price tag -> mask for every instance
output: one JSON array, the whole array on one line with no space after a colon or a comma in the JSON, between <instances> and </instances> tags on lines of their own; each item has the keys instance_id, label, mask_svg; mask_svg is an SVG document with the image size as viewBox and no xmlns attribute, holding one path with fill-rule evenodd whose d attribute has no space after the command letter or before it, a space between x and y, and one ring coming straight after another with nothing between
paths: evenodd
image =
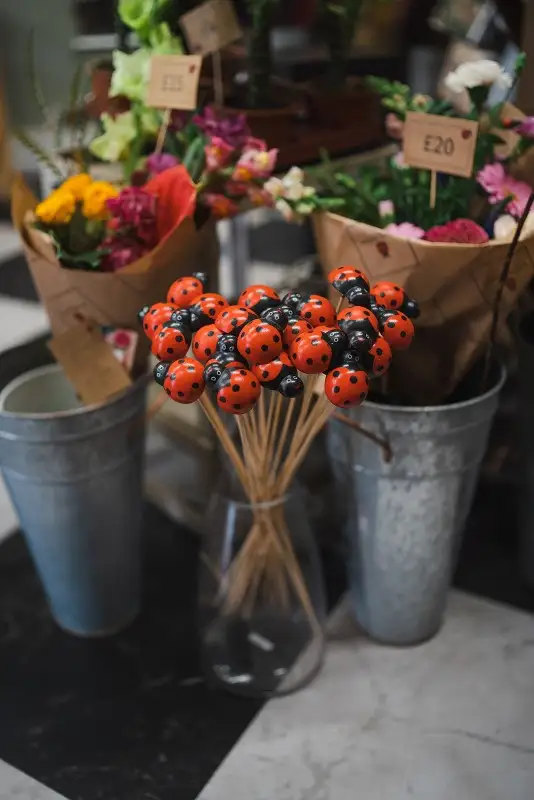
<instances>
[{"instance_id":1,"label":"price tag","mask_svg":"<svg viewBox=\"0 0 534 800\"><path fill-rule=\"evenodd\" d=\"M478 122L423 113L407 112L404 133L404 161L408 166L465 177L471 177L473 169L473 163L478 131Z\"/></svg>"},{"instance_id":2,"label":"price tag","mask_svg":"<svg viewBox=\"0 0 534 800\"><path fill-rule=\"evenodd\" d=\"M197 99L202 57L198 55L188 55L162 56L158 55L151 58L150 77L148 89L148 104L153 107L165 109L194 110L197 106Z\"/></svg>"},{"instance_id":3,"label":"price tag","mask_svg":"<svg viewBox=\"0 0 534 800\"><path fill-rule=\"evenodd\" d=\"M131 380L124 367L115 357L111 348L105 341L101 332L96 328L91 328L83 324L78 324L50 340L47 345L59 363L84 404L89 405L101 403L130 386Z\"/></svg>"},{"instance_id":4,"label":"price tag","mask_svg":"<svg viewBox=\"0 0 534 800\"><path fill-rule=\"evenodd\" d=\"M242 37L243 33L241 29L232 3L228 0L209 0L186 14L180 18L180 24L187 39L189 49L194 53L199 53L206 55L217 51L223 48Z\"/></svg>"}]
</instances>

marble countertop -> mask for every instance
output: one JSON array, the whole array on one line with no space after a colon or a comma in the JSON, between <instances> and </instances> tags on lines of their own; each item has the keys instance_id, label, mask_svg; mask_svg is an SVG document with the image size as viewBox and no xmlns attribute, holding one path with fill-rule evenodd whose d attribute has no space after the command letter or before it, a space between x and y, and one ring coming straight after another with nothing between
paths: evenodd
<instances>
[{"instance_id":1,"label":"marble countertop","mask_svg":"<svg viewBox=\"0 0 534 800\"><path fill-rule=\"evenodd\" d=\"M408 649L395 649L373 644L359 633L342 607L333 619L333 637L322 674L308 689L288 697L271 701L260 713L202 793L199 800L234 800L241 797L259 800L383 800L531 800L534 795L534 623L531 615L455 592L451 594L446 624L439 636L422 646Z\"/></svg>"}]
</instances>

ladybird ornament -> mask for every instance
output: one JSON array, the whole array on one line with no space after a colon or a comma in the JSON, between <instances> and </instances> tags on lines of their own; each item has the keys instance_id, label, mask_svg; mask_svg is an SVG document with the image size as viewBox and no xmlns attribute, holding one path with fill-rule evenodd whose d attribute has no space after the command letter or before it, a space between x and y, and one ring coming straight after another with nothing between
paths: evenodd
<instances>
[{"instance_id":1,"label":"ladybird ornament","mask_svg":"<svg viewBox=\"0 0 534 800\"><path fill-rule=\"evenodd\" d=\"M347 408L361 405L366 399L369 387L368 377L365 371L353 367L348 365L344 365L331 370L326 376L324 389L327 398L334 406L342 408Z\"/></svg>"},{"instance_id":2,"label":"ladybird ornament","mask_svg":"<svg viewBox=\"0 0 534 800\"><path fill-rule=\"evenodd\" d=\"M378 306L390 310L396 310L400 309L405 299L405 294L403 289L396 284L388 281L380 281L372 287L371 292Z\"/></svg>"},{"instance_id":3,"label":"ladybird ornament","mask_svg":"<svg viewBox=\"0 0 534 800\"><path fill-rule=\"evenodd\" d=\"M158 359L172 362L185 356L189 348L190 336L189 332L180 324L170 322L164 324L160 331L156 333L152 341L152 346L151 351Z\"/></svg>"},{"instance_id":4,"label":"ladybird ornament","mask_svg":"<svg viewBox=\"0 0 534 800\"><path fill-rule=\"evenodd\" d=\"M246 325L253 320L257 319L257 315L251 310L239 305L229 305L215 318L215 323L221 332L227 334L232 334L236 337Z\"/></svg>"},{"instance_id":5,"label":"ladybird ornament","mask_svg":"<svg viewBox=\"0 0 534 800\"><path fill-rule=\"evenodd\" d=\"M379 335L368 352L361 353L364 366L368 373L378 376L385 374L390 365L392 358L392 352L390 346L383 336Z\"/></svg>"},{"instance_id":6,"label":"ladybird ornament","mask_svg":"<svg viewBox=\"0 0 534 800\"><path fill-rule=\"evenodd\" d=\"M238 304L252 310L255 314L259 315L268 309L279 305L281 301L279 296L274 289L265 285L253 285L246 288L241 294L238 300Z\"/></svg>"},{"instance_id":7,"label":"ladybird ornament","mask_svg":"<svg viewBox=\"0 0 534 800\"><path fill-rule=\"evenodd\" d=\"M206 275L201 275L205 280L200 280L201 273L197 273L192 276L178 278L169 288L167 295L167 302L171 303L181 308L187 308L196 302L205 292L205 283Z\"/></svg>"},{"instance_id":8,"label":"ladybird ornament","mask_svg":"<svg viewBox=\"0 0 534 800\"><path fill-rule=\"evenodd\" d=\"M406 314L399 311L388 311L383 313L380 317L383 338L385 339L392 349L407 349L410 345L413 339L415 331L413 323Z\"/></svg>"},{"instance_id":9,"label":"ladybird ornament","mask_svg":"<svg viewBox=\"0 0 534 800\"><path fill-rule=\"evenodd\" d=\"M191 329L195 332L205 325L214 323L216 318L222 310L229 305L222 295L215 293L207 293L199 296L196 300L194 304L190 306L190 320Z\"/></svg>"},{"instance_id":10,"label":"ladybird ornament","mask_svg":"<svg viewBox=\"0 0 534 800\"><path fill-rule=\"evenodd\" d=\"M247 413L256 403L261 393L260 383L254 373L247 369L242 368L225 369L217 382L217 403L220 408L228 413L239 415Z\"/></svg>"},{"instance_id":11,"label":"ladybird ornament","mask_svg":"<svg viewBox=\"0 0 534 800\"><path fill-rule=\"evenodd\" d=\"M359 306L354 306L345 309L338 314L338 319L337 324L347 335L357 330L361 330L365 332L374 339L379 335L380 331L379 322L375 315L370 309Z\"/></svg>"},{"instance_id":12,"label":"ladybird ornament","mask_svg":"<svg viewBox=\"0 0 534 800\"><path fill-rule=\"evenodd\" d=\"M329 367L332 356L332 351L330 346L320 334L313 331L299 335L292 343L289 350L289 354L292 362L296 369L305 374L318 374L325 371Z\"/></svg>"},{"instance_id":13,"label":"ladybird ornament","mask_svg":"<svg viewBox=\"0 0 534 800\"><path fill-rule=\"evenodd\" d=\"M305 320L298 318L292 318L294 319L289 319L288 324L283 333L283 342L285 347L289 348L295 339L302 334L313 330L313 326Z\"/></svg>"},{"instance_id":14,"label":"ladybird ornament","mask_svg":"<svg viewBox=\"0 0 534 800\"><path fill-rule=\"evenodd\" d=\"M331 302L326 298L312 294L299 305L298 312L300 317L308 322L314 327L321 325L335 326L336 322L336 312Z\"/></svg>"},{"instance_id":15,"label":"ladybird ornament","mask_svg":"<svg viewBox=\"0 0 534 800\"><path fill-rule=\"evenodd\" d=\"M204 365L213 355L216 351L218 340L223 336L215 324L211 324L201 328L194 334L192 343L193 353L195 357Z\"/></svg>"},{"instance_id":16,"label":"ladybird ornament","mask_svg":"<svg viewBox=\"0 0 534 800\"><path fill-rule=\"evenodd\" d=\"M249 323L243 328L238 337L238 349L242 356L251 364L266 363L278 357L282 351L283 347L282 335L280 330L272 325L261 320L256 320Z\"/></svg>"},{"instance_id":17,"label":"ladybird ornament","mask_svg":"<svg viewBox=\"0 0 534 800\"><path fill-rule=\"evenodd\" d=\"M268 363L253 366L252 370L264 388L279 391L284 397L293 399L302 393L304 389L304 385L295 368L286 353L282 352L279 357Z\"/></svg>"},{"instance_id":18,"label":"ladybird ornament","mask_svg":"<svg viewBox=\"0 0 534 800\"><path fill-rule=\"evenodd\" d=\"M279 307L275 308L270 308L261 313L260 317L263 321L272 325L282 332L284 331L288 324L288 315Z\"/></svg>"},{"instance_id":19,"label":"ladybird ornament","mask_svg":"<svg viewBox=\"0 0 534 800\"><path fill-rule=\"evenodd\" d=\"M164 323L169 322L173 314L177 310L177 306L167 303L157 303L150 306L146 306L139 312L138 316L143 325L143 329L147 337L152 340L156 333L160 331Z\"/></svg>"},{"instance_id":20,"label":"ladybird ornament","mask_svg":"<svg viewBox=\"0 0 534 800\"><path fill-rule=\"evenodd\" d=\"M170 398L179 403L184 404L190 404L198 400L204 391L205 383L202 364L197 360L190 358L184 358L176 361L171 364L164 378L163 387Z\"/></svg>"},{"instance_id":21,"label":"ladybird ornament","mask_svg":"<svg viewBox=\"0 0 534 800\"><path fill-rule=\"evenodd\" d=\"M362 271L350 266L333 269L329 274L328 279L331 284L351 305L365 307L369 308L370 302L370 286L367 276Z\"/></svg>"}]
</instances>

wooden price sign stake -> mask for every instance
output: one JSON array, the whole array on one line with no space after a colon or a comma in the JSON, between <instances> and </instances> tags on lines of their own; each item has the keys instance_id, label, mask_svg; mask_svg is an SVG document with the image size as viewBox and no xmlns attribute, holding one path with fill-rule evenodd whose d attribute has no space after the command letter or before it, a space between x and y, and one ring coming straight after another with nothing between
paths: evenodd
<instances>
[{"instance_id":1,"label":"wooden price sign stake","mask_svg":"<svg viewBox=\"0 0 534 800\"><path fill-rule=\"evenodd\" d=\"M199 53L205 56L211 54L213 61L215 95L217 104L222 106L224 98L220 50L242 37L243 34L232 3L228 0L208 0L198 7L180 17L180 24L186 37L189 48L193 53Z\"/></svg>"},{"instance_id":2,"label":"wooden price sign stake","mask_svg":"<svg viewBox=\"0 0 534 800\"><path fill-rule=\"evenodd\" d=\"M434 209L436 202L436 176L438 172L464 177L471 177L473 169L473 163L478 131L478 122L456 118L422 113L407 112L404 130L404 160L407 166L430 170L431 176L430 207Z\"/></svg>"},{"instance_id":3,"label":"wooden price sign stake","mask_svg":"<svg viewBox=\"0 0 534 800\"><path fill-rule=\"evenodd\" d=\"M150 76L147 100L148 105L165 110L164 120L159 132L155 153L161 153L165 138L170 119L172 109L187 110L192 110L196 109L202 58L200 55L181 55L161 56L157 55L151 58Z\"/></svg>"}]
</instances>

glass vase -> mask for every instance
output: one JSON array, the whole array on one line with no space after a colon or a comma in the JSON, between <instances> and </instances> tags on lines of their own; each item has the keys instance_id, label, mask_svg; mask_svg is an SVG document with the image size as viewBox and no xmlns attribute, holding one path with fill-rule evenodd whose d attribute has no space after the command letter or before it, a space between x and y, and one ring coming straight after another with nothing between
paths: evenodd
<instances>
[{"instance_id":1,"label":"glass vase","mask_svg":"<svg viewBox=\"0 0 534 800\"><path fill-rule=\"evenodd\" d=\"M281 498L254 505L223 493L214 494L208 511L201 567L199 608L203 667L208 680L222 685L231 692L252 697L263 697L290 693L307 684L320 670L324 653L325 594L318 548L310 528L302 493L297 490Z\"/></svg>"}]
</instances>

